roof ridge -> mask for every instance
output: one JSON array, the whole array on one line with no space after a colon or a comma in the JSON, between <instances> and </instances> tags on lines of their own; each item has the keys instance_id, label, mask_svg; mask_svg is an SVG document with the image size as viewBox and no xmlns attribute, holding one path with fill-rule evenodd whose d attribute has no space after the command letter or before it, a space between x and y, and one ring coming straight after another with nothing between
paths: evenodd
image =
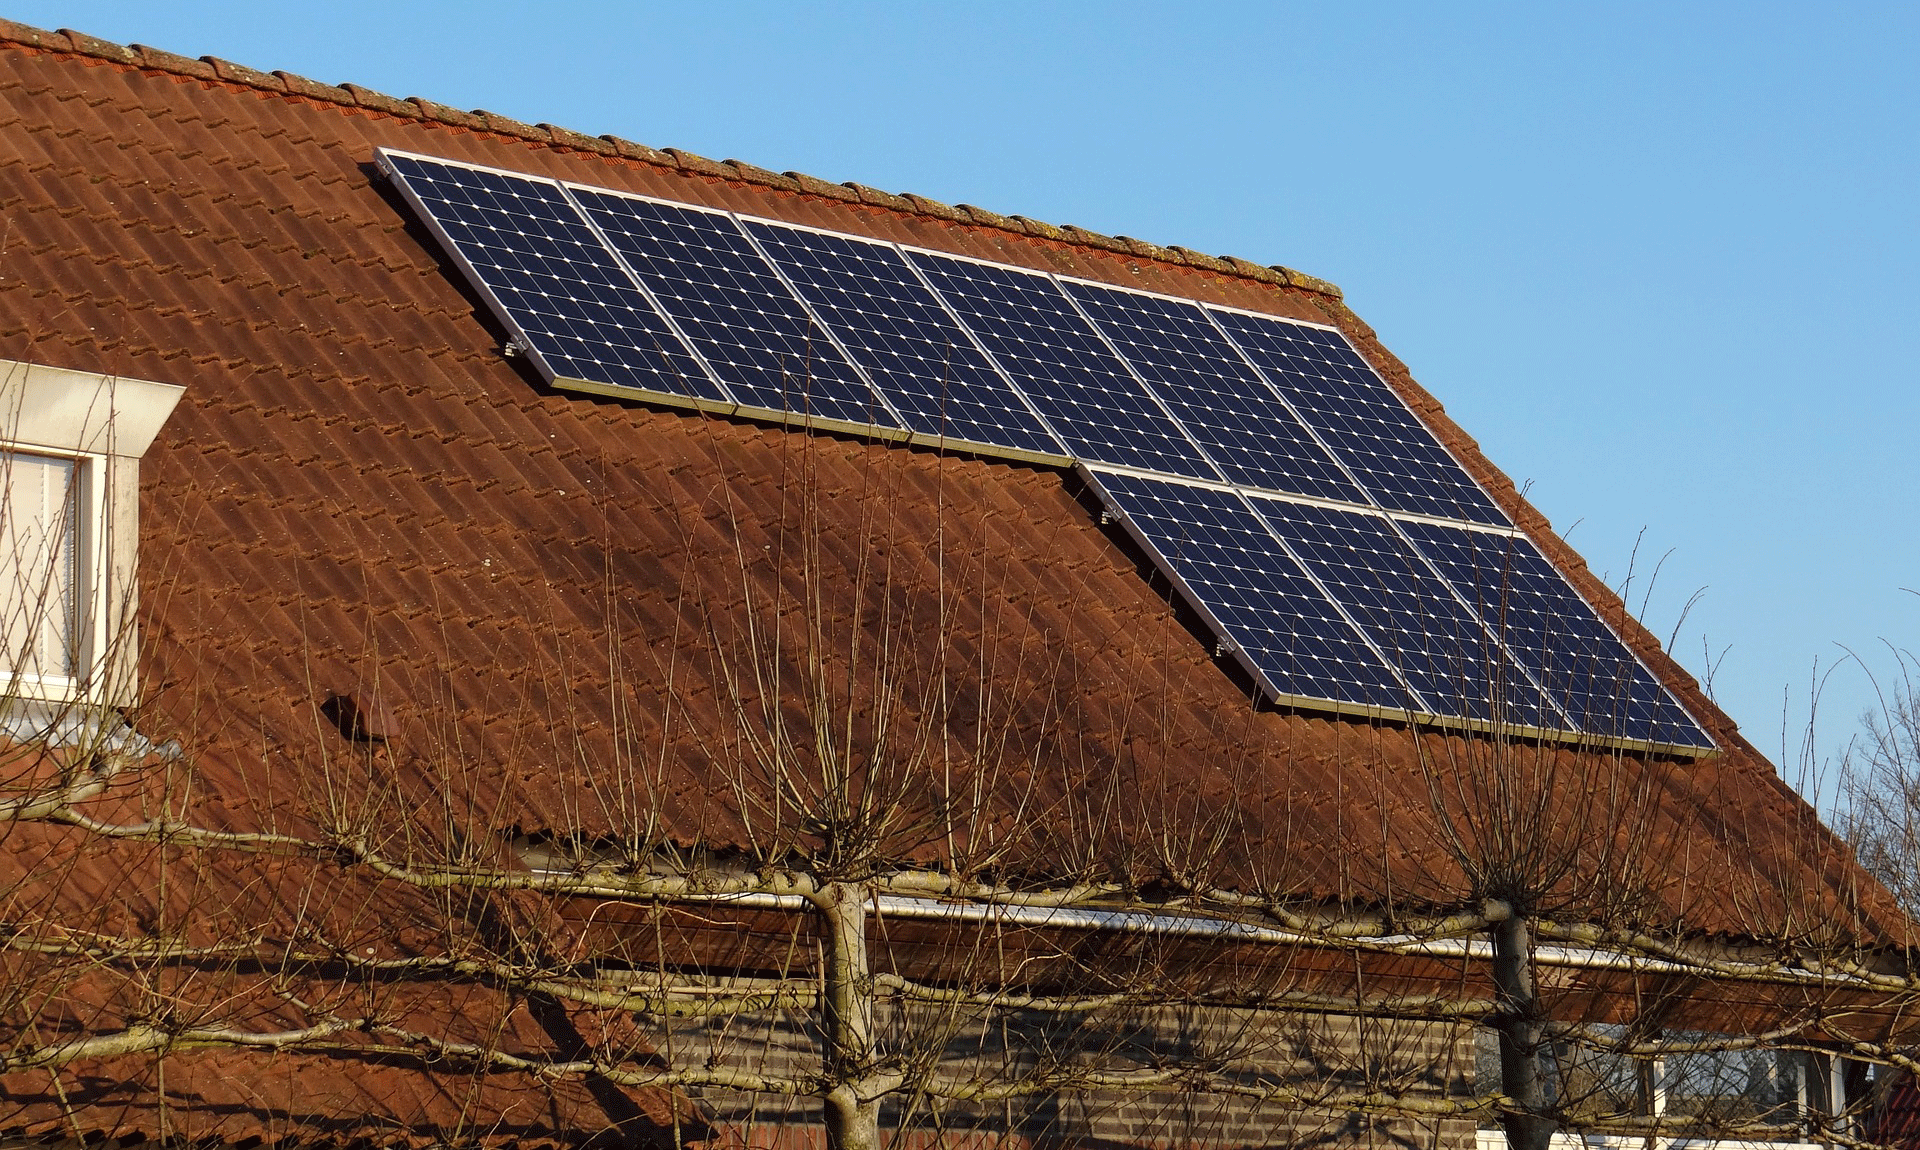
<instances>
[{"instance_id":1,"label":"roof ridge","mask_svg":"<svg viewBox=\"0 0 1920 1150\"><path fill-rule=\"evenodd\" d=\"M910 193L889 193L853 182L835 184L798 172L777 173L736 159L717 161L675 148L658 149L610 135L590 136L550 124L528 124L484 110L466 112L419 97L397 98L351 83L330 86L286 71L265 72L208 55L195 59L139 44L122 45L70 29L51 31L0 18L0 41L46 51L70 52L127 66L291 95L418 120L424 120L707 175L886 208L906 214L930 217L1095 248L1304 290L1338 301L1343 292L1330 282L1284 266L1266 266L1234 256L1211 256L1179 246L1163 246L1125 236L1109 236L1072 225L1055 225L1018 215L1004 215L965 204L952 205Z\"/></svg>"}]
</instances>

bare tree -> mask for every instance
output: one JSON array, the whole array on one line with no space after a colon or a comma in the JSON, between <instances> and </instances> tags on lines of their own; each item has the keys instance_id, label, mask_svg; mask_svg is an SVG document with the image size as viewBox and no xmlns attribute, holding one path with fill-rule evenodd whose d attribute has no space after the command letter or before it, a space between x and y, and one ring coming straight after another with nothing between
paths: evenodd
<instances>
[{"instance_id":1,"label":"bare tree","mask_svg":"<svg viewBox=\"0 0 1920 1150\"><path fill-rule=\"evenodd\" d=\"M1681 764L1495 730L1474 734L1354 722L1348 780L1402 804L1338 843L1289 840L1305 798L1272 788L1272 738L1310 720L1241 706L1202 716L1179 712L1180 674L1219 674L1207 663L1172 669L1188 635L1106 634L1114 648L1144 644L1168 678L1101 700L1078 693L1056 629L1089 624L1031 591L992 511L936 490L899 493L926 475L873 448L852 491L817 473L819 445L790 436L778 512L747 511L724 482L682 514L679 564L645 590L578 573L607 629L590 651L551 641L537 662L491 680L448 663L423 682L370 636L359 683L310 694L309 739L257 739L239 771L212 759L238 744L210 698L178 683L129 712L72 709L15 732L0 800L8 836L0 1072L37 1078L78 1133L82 1071L105 1066L142 1081L143 1113L173 1139L203 1137L217 1120L169 1099L200 1059L314 1056L335 1067L404 1068L456 1100L447 1141L514 1131L492 1084L511 1081L622 1133L692 1141L722 1127L751 1142L816 1122L831 1146L1123 1137L1166 1144L1411 1136L1499 1118L1515 1146L1542 1147L1552 1131L1857 1138L1800 1102L1807 1074L1770 1095L1693 1089L1688 1107L1655 1103L1714 1076L1679 1065L1756 1066L1804 1049L1903 1064L1882 1033L1841 1023L1905 1009L1912 980L1861 954L1851 925L1797 921L1758 902L1775 873L1703 897L1756 901L1740 946L1692 935L1655 912L1677 905L1664 847L1698 829L1672 799ZM580 604L574 591L528 586L520 626L536 636ZM494 731L474 730L422 701L490 693ZM1498 1081L1474 1082L1475 1033L1498 1036ZM570 686L590 661L616 696L583 704ZM1395 859L1417 840L1439 861L1415 882ZM305 674L322 675L316 619L305 619ZM1786 893L1787 910L1813 915L1814 891ZM351 1104L321 1100L288 1130ZM255 681L286 673L263 654Z\"/></svg>"},{"instance_id":2,"label":"bare tree","mask_svg":"<svg viewBox=\"0 0 1920 1150\"><path fill-rule=\"evenodd\" d=\"M1884 687L1881 707L1861 716L1862 729L1843 752L1836 775L1838 784L1838 827L1858 852L1861 864L1890 891L1910 913L1920 912L1920 695L1915 691L1913 655L1895 648L1896 669Z\"/></svg>"}]
</instances>

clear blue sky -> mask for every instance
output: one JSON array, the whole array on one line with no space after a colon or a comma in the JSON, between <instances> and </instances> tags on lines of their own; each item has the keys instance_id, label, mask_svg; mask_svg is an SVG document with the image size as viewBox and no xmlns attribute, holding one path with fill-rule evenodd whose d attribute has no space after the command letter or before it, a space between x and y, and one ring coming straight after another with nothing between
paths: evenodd
<instances>
[{"instance_id":1,"label":"clear blue sky","mask_svg":"<svg viewBox=\"0 0 1920 1150\"><path fill-rule=\"evenodd\" d=\"M953 3L336 2L316 4L9 0L0 12L18 20L343 82L668 146L1290 266L1328 278L1599 570L1618 580L1665 562L1645 616L1663 637L1698 590L1675 649L1749 734L1792 774L1807 716L1810 676L1852 648L1885 671L1884 643L1920 646L1920 537L1920 228L1920 5L1693 4ZM1819 728L1827 748L1844 741L1874 694L1864 675L1844 669L1828 682Z\"/></svg>"}]
</instances>

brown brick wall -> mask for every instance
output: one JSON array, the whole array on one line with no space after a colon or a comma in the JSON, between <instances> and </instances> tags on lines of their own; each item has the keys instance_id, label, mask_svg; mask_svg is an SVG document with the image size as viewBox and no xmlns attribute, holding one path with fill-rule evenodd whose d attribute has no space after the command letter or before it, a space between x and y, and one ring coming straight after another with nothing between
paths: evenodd
<instances>
[{"instance_id":1,"label":"brown brick wall","mask_svg":"<svg viewBox=\"0 0 1920 1150\"><path fill-rule=\"evenodd\" d=\"M981 1103L901 1098L884 1107L882 1120L895 1146L1174 1147L1311 1146L1471 1150L1475 1136L1472 1119L1376 1115L1339 1103L1338 1098L1373 1092L1434 1101L1469 1090L1473 1072L1472 1028L1462 1024L1289 1013L1161 1008L1065 1019L1012 1012L958 1019L930 1009L882 1011L886 1052L911 1059L937 1057L941 1070L993 1082L1029 1077L1039 1068L1066 1064L1122 1070L1164 1066L1204 1066L1233 1081L1279 1087L1288 1094L1268 1099L1172 1087L1140 1091L1067 1089ZM715 1065L797 1077L816 1071L820 1039L807 1014L788 1014L678 1023L662 1046L680 1064ZM707 1090L700 1101L731 1142L769 1149L821 1144L818 1101Z\"/></svg>"}]
</instances>

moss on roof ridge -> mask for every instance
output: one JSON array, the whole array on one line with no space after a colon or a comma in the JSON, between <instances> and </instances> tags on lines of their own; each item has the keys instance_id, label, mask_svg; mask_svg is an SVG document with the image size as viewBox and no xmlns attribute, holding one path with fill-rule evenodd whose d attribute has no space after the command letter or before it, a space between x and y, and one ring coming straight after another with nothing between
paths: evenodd
<instances>
[{"instance_id":1,"label":"moss on roof ridge","mask_svg":"<svg viewBox=\"0 0 1920 1150\"><path fill-rule=\"evenodd\" d=\"M242 86L519 138L536 143L612 156L705 175L886 208L903 213L992 228L1305 290L1338 301L1342 291L1330 282L1284 266L1265 266L1234 256L1211 256L1179 246L1163 246L1125 236L1109 236L1071 225L1055 225L1017 215L1006 216L969 205L952 205L909 193L893 194L852 182L836 184L797 172L778 173L736 160L717 161L675 148L658 149L610 135L594 137L550 124L529 124L483 110L464 111L417 97L400 99L354 84L328 85L285 71L264 72L212 56L195 59L138 44L122 45L69 29L50 31L0 18L0 41L49 51L68 52L132 67Z\"/></svg>"}]
</instances>

